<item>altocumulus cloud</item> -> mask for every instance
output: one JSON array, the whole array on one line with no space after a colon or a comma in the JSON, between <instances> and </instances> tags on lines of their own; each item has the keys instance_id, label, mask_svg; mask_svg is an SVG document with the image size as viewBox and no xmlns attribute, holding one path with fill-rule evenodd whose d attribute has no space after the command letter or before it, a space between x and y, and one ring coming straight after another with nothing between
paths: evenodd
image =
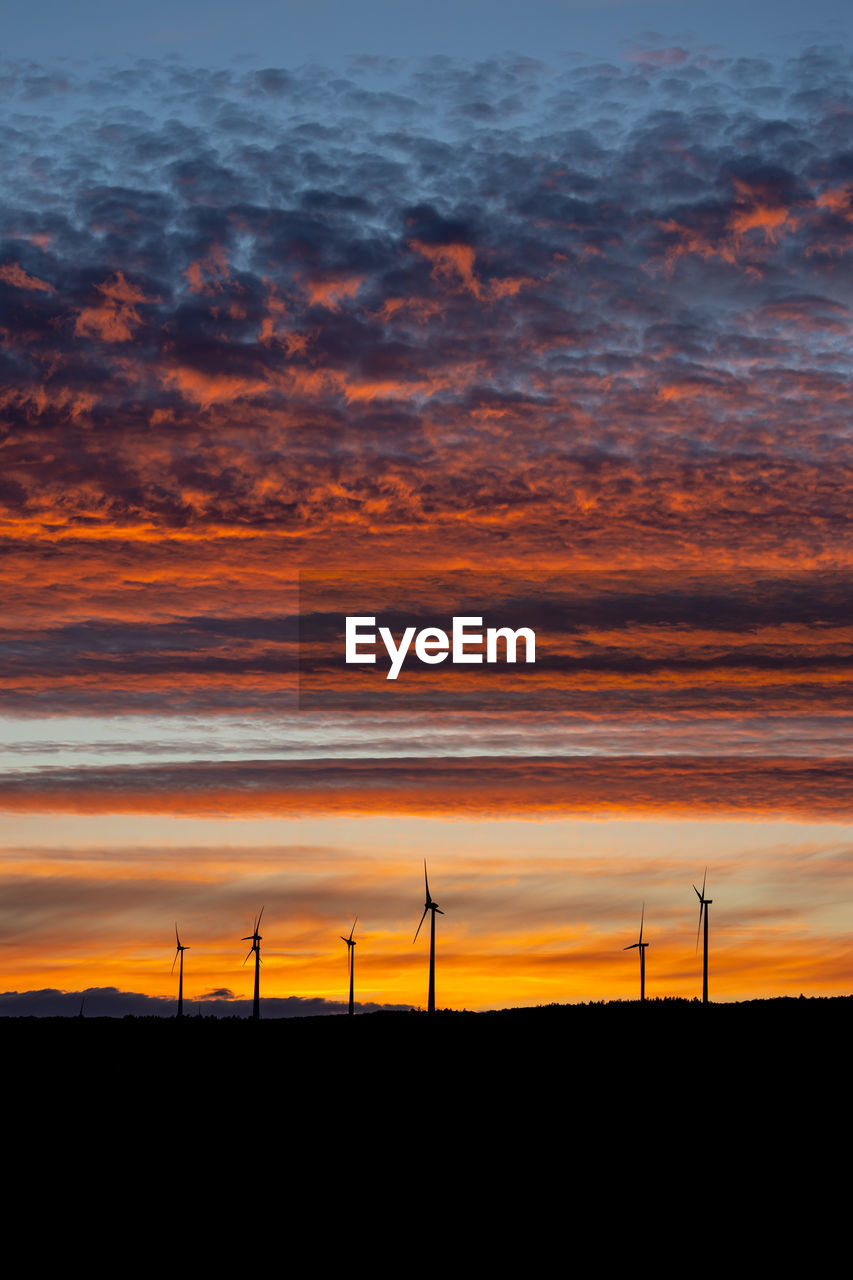
<instances>
[{"instance_id":1,"label":"altocumulus cloud","mask_svg":"<svg viewBox=\"0 0 853 1280\"><path fill-rule=\"evenodd\" d=\"M122 531L131 542L153 528L178 540L287 530L290 551L384 537L402 551L425 532L447 551L517 530L521 550L537 554L623 547L629 529L636 547L705 548L735 561L750 551L812 559L847 530L850 293L845 265L852 245L849 55L815 48L784 64L684 54L613 65L573 64L560 71L517 58L466 66L442 59L390 73L385 87L313 68L235 73L141 64L121 70L50 74L7 67L0 252L5 532L29 542Z\"/></svg>"}]
</instances>

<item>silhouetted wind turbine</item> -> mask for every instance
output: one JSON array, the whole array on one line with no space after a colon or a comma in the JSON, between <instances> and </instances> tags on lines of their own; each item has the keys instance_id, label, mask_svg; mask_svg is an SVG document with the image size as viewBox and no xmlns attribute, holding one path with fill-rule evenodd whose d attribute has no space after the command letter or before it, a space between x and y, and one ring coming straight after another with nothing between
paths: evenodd
<instances>
[{"instance_id":1,"label":"silhouetted wind turbine","mask_svg":"<svg viewBox=\"0 0 853 1280\"><path fill-rule=\"evenodd\" d=\"M258 931L264 908L263 905L253 926L253 934L240 940L249 940L253 943L243 963L245 965L251 955L255 952L254 992L253 1001L253 1019L259 1020L259 986L260 944L262 937Z\"/></svg>"},{"instance_id":2,"label":"silhouetted wind turbine","mask_svg":"<svg viewBox=\"0 0 853 1280\"><path fill-rule=\"evenodd\" d=\"M641 914L641 924L638 942L622 949L626 950L638 948L640 956L640 977L641 991L640 998L641 1002L645 1002L645 950L649 944L643 940L644 902Z\"/></svg>"},{"instance_id":3,"label":"silhouetted wind turbine","mask_svg":"<svg viewBox=\"0 0 853 1280\"><path fill-rule=\"evenodd\" d=\"M176 940L176 951L170 973L173 973L176 962L180 956L179 981L178 1017L183 1017L183 952L190 948L181 944L178 934L177 924L175 924Z\"/></svg>"},{"instance_id":4,"label":"silhouetted wind turbine","mask_svg":"<svg viewBox=\"0 0 853 1280\"><path fill-rule=\"evenodd\" d=\"M347 956L349 975L349 1000L348 1015L354 1016L354 948L356 944L353 938L354 928L358 918L356 916L349 937L340 936L347 946Z\"/></svg>"},{"instance_id":5,"label":"silhouetted wind turbine","mask_svg":"<svg viewBox=\"0 0 853 1280\"><path fill-rule=\"evenodd\" d=\"M703 1004L708 1004L708 964L709 942L708 909L713 900L705 899L705 891L707 875L707 866L703 880L703 886L701 894L694 884L693 886L699 900L699 925L697 931L696 949L698 952L699 937L702 927L704 909L704 948L703 971Z\"/></svg>"},{"instance_id":6,"label":"silhouetted wind turbine","mask_svg":"<svg viewBox=\"0 0 853 1280\"><path fill-rule=\"evenodd\" d=\"M445 914L431 898L429 890L427 875L426 860L424 860L425 883L426 889L426 900L423 914L412 943L416 941L427 912L431 910L430 949L430 957L428 1003L428 1013L433 1014L435 1010L435 913Z\"/></svg>"}]
</instances>

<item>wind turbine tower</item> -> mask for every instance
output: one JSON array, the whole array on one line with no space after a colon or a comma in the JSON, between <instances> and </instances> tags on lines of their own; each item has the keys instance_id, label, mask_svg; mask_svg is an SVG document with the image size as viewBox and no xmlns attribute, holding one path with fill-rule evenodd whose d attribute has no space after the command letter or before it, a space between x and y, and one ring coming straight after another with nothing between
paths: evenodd
<instances>
[{"instance_id":1,"label":"wind turbine tower","mask_svg":"<svg viewBox=\"0 0 853 1280\"><path fill-rule=\"evenodd\" d=\"M427 912L431 911L430 944L429 987L428 996L428 1014L434 1014L435 1010L435 919L436 913L445 914L431 898L428 883L427 875L426 860L424 860L426 899L424 911L413 941L416 941Z\"/></svg>"},{"instance_id":2,"label":"wind turbine tower","mask_svg":"<svg viewBox=\"0 0 853 1280\"><path fill-rule=\"evenodd\" d=\"M704 910L704 945L703 968L703 1004L708 1005L708 971L709 937L708 908L713 900L705 898L705 893L707 874L707 866L703 880L703 887L701 892L693 885L695 891L699 900L699 925L697 932L696 948L698 952L699 934L702 928Z\"/></svg>"},{"instance_id":3,"label":"wind turbine tower","mask_svg":"<svg viewBox=\"0 0 853 1280\"><path fill-rule=\"evenodd\" d=\"M253 933L240 940L251 940L252 946L243 962L244 966L254 951L255 957L254 980L253 1012L252 1016L254 1020L259 1020L259 983L260 951L260 942L262 938L258 931L264 908L263 905L254 923Z\"/></svg>"},{"instance_id":4,"label":"wind turbine tower","mask_svg":"<svg viewBox=\"0 0 853 1280\"><path fill-rule=\"evenodd\" d=\"M183 1015L183 952L190 948L181 944L179 938L177 924L175 924L176 940L176 951L170 974L174 971L175 963L180 959L179 970L179 986L178 1009L177 1015L180 1019Z\"/></svg>"},{"instance_id":5,"label":"wind turbine tower","mask_svg":"<svg viewBox=\"0 0 853 1280\"><path fill-rule=\"evenodd\" d=\"M641 1002L645 1002L645 950L649 944L643 940L644 902L641 914L641 924L638 942L623 949L627 950L639 948L640 962L640 998Z\"/></svg>"},{"instance_id":6,"label":"wind turbine tower","mask_svg":"<svg viewBox=\"0 0 853 1280\"><path fill-rule=\"evenodd\" d=\"M340 938L347 944L347 956L349 975L349 1001L348 1012L349 1016L354 1016L354 948L356 944L353 938L354 929L358 917L355 918L349 937L340 934Z\"/></svg>"}]
</instances>

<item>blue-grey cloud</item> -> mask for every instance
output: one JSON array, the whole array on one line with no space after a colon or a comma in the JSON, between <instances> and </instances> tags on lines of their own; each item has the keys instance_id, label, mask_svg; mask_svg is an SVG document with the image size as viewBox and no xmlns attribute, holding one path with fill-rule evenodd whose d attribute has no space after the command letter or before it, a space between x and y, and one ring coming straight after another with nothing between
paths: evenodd
<instances>
[{"instance_id":1,"label":"blue-grey cloud","mask_svg":"<svg viewBox=\"0 0 853 1280\"><path fill-rule=\"evenodd\" d=\"M99 1018L148 1017L175 1017L176 1001L133 992L122 991L114 987L100 987L74 991L47 989L20 992L14 991L0 993L0 1017L79 1017ZM347 1014L347 1004L316 997L293 997L265 997L261 1002L261 1015L265 1018L311 1017ZM236 999L230 991L223 989L206 994L199 1000L187 1000L185 1007L186 1016L247 1018L252 1016L252 1000ZM369 1003L356 1003L356 1013L368 1013L380 1011L408 1011L412 1006Z\"/></svg>"}]
</instances>

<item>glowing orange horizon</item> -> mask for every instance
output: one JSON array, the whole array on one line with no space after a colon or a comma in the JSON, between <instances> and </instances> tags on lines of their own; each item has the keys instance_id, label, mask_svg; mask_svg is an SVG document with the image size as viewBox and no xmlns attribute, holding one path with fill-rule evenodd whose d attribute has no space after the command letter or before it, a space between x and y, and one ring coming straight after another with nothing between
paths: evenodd
<instances>
[{"instance_id":1,"label":"glowing orange horizon","mask_svg":"<svg viewBox=\"0 0 853 1280\"><path fill-rule=\"evenodd\" d=\"M329 819L318 820L280 823L284 844L243 848L238 841L254 831L258 820L241 822L235 844L223 843L229 827L213 820L204 827L218 843L184 847L173 843L193 820L172 818L154 846L127 848L110 818L67 819L68 848L8 847L1 856L8 901L19 905L29 923L6 935L0 985L7 990L76 989L105 986L173 999L173 921L177 918L186 954L185 995L192 1002L226 990L238 1001L251 995L251 975L241 940L260 905L264 904L262 996L343 999L346 980L345 950L337 937L357 913L356 998L363 1003L425 1005L427 950L412 941L421 909L421 853L430 857L430 888L446 914L438 922L438 1007L473 1008L637 998L639 976L635 953L623 949L635 939L644 900L648 996L699 996L701 976L692 881L704 874L701 859L711 857L711 999L732 1000L774 995L847 993L853 986L853 951L842 905L853 888L845 823L828 829L777 822L770 838L763 823L718 823L710 832L695 820L659 823L646 819L522 821L443 819ZM302 833L323 832L329 844L287 845ZM778 842L788 830L800 832L781 860ZM89 847L87 831L100 832L98 846ZM150 815L135 821L141 832L154 821Z\"/></svg>"},{"instance_id":2,"label":"glowing orange horizon","mask_svg":"<svg viewBox=\"0 0 853 1280\"><path fill-rule=\"evenodd\" d=\"M622 950L631 939L631 921L620 934L593 935L577 930L530 936L471 938L442 920L437 943L437 1007L478 1009L639 998L639 972L634 953ZM757 938L745 944L712 923L710 999L724 1001L801 994L849 994L853 989L853 949L846 934ZM100 986L176 1000L176 977L169 972L174 950L165 927L159 947L149 936L113 942L104 952L91 940L61 939L62 957L39 962L23 947L5 947L3 989L79 991ZM344 1001L347 974L331 930L300 929L297 921L279 921L264 927L261 998L296 997ZM426 1006L426 950L410 945L413 929L397 935L362 933L356 955L356 1002ZM251 964L243 966L239 942L208 942L182 924L182 941L193 937L185 959L185 1000L216 999L215 992L226 989L236 1001L251 999ZM647 998L701 996L701 952L695 955L687 928L678 942L655 935L647 955ZM234 921L235 938L239 938L240 921Z\"/></svg>"}]
</instances>

